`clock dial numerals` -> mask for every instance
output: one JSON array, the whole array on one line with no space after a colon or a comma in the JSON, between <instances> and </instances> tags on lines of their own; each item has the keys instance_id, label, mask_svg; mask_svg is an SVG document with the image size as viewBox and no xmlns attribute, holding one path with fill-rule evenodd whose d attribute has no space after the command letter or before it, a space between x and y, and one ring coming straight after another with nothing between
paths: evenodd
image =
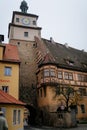
<instances>
[{"instance_id":1,"label":"clock dial numerals","mask_svg":"<svg viewBox=\"0 0 87 130\"><path fill-rule=\"evenodd\" d=\"M22 18L22 23L25 25L29 25L30 21L29 23L29 18Z\"/></svg>"}]
</instances>

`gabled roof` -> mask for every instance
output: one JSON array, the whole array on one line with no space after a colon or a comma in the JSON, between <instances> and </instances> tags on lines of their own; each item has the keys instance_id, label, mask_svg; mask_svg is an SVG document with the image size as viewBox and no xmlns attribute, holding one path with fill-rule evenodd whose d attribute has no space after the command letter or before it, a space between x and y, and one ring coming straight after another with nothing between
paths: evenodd
<instances>
[{"instance_id":1,"label":"gabled roof","mask_svg":"<svg viewBox=\"0 0 87 130\"><path fill-rule=\"evenodd\" d=\"M40 41L42 45L42 42L47 49L43 50L46 52L43 54L47 54L44 56L45 60L44 58L43 62L40 63L40 66L43 65L48 62L48 64L51 63L57 65L59 67L63 68L76 70L83 71L87 72L87 52L82 51L84 50L79 50L65 45L58 43L57 43L52 40L42 39L40 39L36 40L38 46L40 43ZM49 52L49 56L47 53ZM38 42L39 40L39 44Z\"/></svg>"},{"instance_id":2,"label":"gabled roof","mask_svg":"<svg viewBox=\"0 0 87 130\"><path fill-rule=\"evenodd\" d=\"M43 62L42 60L43 64L50 63L55 63L55 60L53 56L49 53L47 53L44 57Z\"/></svg>"},{"instance_id":3,"label":"gabled roof","mask_svg":"<svg viewBox=\"0 0 87 130\"><path fill-rule=\"evenodd\" d=\"M24 105L26 104L18 100L12 96L7 93L3 92L5 91L0 90L0 105L1 103L4 104L10 104L14 105L12 104L19 105Z\"/></svg>"},{"instance_id":4,"label":"gabled roof","mask_svg":"<svg viewBox=\"0 0 87 130\"><path fill-rule=\"evenodd\" d=\"M15 62L20 62L19 56L18 53L18 49L16 45L6 44L5 45L5 50L3 58L4 61L8 61Z\"/></svg>"}]
</instances>

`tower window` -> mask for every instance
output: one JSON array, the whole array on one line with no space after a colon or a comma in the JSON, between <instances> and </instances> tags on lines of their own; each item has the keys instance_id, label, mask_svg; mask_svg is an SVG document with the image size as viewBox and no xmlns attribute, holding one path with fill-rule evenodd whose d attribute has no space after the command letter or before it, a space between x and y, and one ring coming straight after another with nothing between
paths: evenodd
<instances>
[{"instance_id":1,"label":"tower window","mask_svg":"<svg viewBox=\"0 0 87 130\"><path fill-rule=\"evenodd\" d=\"M16 18L16 22L19 22L19 18Z\"/></svg>"},{"instance_id":2,"label":"tower window","mask_svg":"<svg viewBox=\"0 0 87 130\"><path fill-rule=\"evenodd\" d=\"M34 19L33 24L34 25L36 25L36 21Z\"/></svg>"},{"instance_id":3,"label":"tower window","mask_svg":"<svg viewBox=\"0 0 87 130\"><path fill-rule=\"evenodd\" d=\"M24 32L24 37L28 37L28 32Z\"/></svg>"},{"instance_id":4,"label":"tower window","mask_svg":"<svg viewBox=\"0 0 87 130\"><path fill-rule=\"evenodd\" d=\"M36 48L37 47L37 43L34 43L33 46L34 47Z\"/></svg>"},{"instance_id":5,"label":"tower window","mask_svg":"<svg viewBox=\"0 0 87 130\"><path fill-rule=\"evenodd\" d=\"M18 45L20 45L20 42L17 42Z\"/></svg>"}]
</instances>

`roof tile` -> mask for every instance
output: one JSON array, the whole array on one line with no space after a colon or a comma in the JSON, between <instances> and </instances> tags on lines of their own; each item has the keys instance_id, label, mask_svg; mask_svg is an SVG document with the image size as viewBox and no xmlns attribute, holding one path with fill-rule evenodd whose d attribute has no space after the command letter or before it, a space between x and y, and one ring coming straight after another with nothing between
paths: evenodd
<instances>
[{"instance_id":1,"label":"roof tile","mask_svg":"<svg viewBox=\"0 0 87 130\"><path fill-rule=\"evenodd\" d=\"M13 104L24 105L26 104L18 100L12 96L7 93L3 92L5 91L0 90L0 103L7 104Z\"/></svg>"},{"instance_id":2,"label":"roof tile","mask_svg":"<svg viewBox=\"0 0 87 130\"><path fill-rule=\"evenodd\" d=\"M9 61L20 62L19 55L18 54L18 50L16 45L6 44L6 46L3 59Z\"/></svg>"},{"instance_id":3,"label":"roof tile","mask_svg":"<svg viewBox=\"0 0 87 130\"><path fill-rule=\"evenodd\" d=\"M62 44L50 41L51 40L43 39L44 38L40 39L36 38L35 40L37 44L38 45L42 45L43 42L43 45L47 48L40 52L44 54L43 63L42 61L40 64L41 65L42 65L46 63L46 64L49 63L53 63L57 65L58 67L62 67L70 69L78 70L87 72L87 52L85 52L81 50L76 49ZM67 64L69 63L65 61L69 61L70 62L74 64ZM43 52L44 50L44 53Z\"/></svg>"}]
</instances>

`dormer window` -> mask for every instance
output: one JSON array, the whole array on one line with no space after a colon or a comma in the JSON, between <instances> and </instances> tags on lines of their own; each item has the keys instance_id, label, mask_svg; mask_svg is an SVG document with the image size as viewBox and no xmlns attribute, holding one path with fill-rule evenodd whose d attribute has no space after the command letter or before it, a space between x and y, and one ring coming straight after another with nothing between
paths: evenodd
<instances>
[{"instance_id":1,"label":"dormer window","mask_svg":"<svg viewBox=\"0 0 87 130\"><path fill-rule=\"evenodd\" d=\"M74 62L70 60L66 59L65 60L65 61L68 65L73 66L74 64Z\"/></svg>"},{"instance_id":2,"label":"dormer window","mask_svg":"<svg viewBox=\"0 0 87 130\"><path fill-rule=\"evenodd\" d=\"M85 63L84 65L85 69L87 66Z\"/></svg>"},{"instance_id":3,"label":"dormer window","mask_svg":"<svg viewBox=\"0 0 87 130\"><path fill-rule=\"evenodd\" d=\"M86 65L84 62L83 67L87 68L87 63Z\"/></svg>"},{"instance_id":4,"label":"dormer window","mask_svg":"<svg viewBox=\"0 0 87 130\"><path fill-rule=\"evenodd\" d=\"M69 65L73 66L74 64L74 62L69 61Z\"/></svg>"}]
</instances>

